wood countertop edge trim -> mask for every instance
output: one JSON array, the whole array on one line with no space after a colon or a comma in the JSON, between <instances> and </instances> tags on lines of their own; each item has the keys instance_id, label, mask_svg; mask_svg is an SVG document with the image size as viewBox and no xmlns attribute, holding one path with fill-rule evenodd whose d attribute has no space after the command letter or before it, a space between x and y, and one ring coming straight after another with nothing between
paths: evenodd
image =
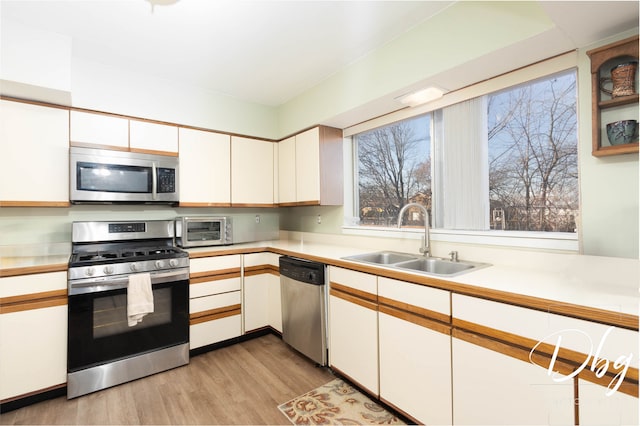
<instances>
[{"instance_id":1,"label":"wood countertop edge trim","mask_svg":"<svg viewBox=\"0 0 640 426\"><path fill-rule=\"evenodd\" d=\"M281 255L287 255L309 260L356 271L449 291L455 293L522 307L608 325L616 326L634 331L639 331L640 317L636 315L621 313L533 296L529 296L500 290L495 290L477 285L464 284L427 276L423 276L346 261L301 253L296 251L268 246L255 247L233 248L189 253L190 259L238 254L247 254L269 252ZM56 264L27 267L0 269L0 277L7 277L52 272L67 271L67 264Z\"/></svg>"},{"instance_id":2,"label":"wood countertop edge trim","mask_svg":"<svg viewBox=\"0 0 640 426\"><path fill-rule=\"evenodd\" d=\"M13 277L17 276L39 274L43 273L62 272L66 272L68 269L68 264L50 264L34 266L20 267L16 267L10 268L0 269L0 278L9 277Z\"/></svg>"}]
</instances>

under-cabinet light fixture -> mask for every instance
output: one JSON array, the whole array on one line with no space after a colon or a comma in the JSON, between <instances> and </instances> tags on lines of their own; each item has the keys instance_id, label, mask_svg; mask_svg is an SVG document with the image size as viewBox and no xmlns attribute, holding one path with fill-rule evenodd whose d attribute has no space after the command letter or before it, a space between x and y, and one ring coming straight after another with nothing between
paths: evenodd
<instances>
[{"instance_id":1,"label":"under-cabinet light fixture","mask_svg":"<svg viewBox=\"0 0 640 426\"><path fill-rule=\"evenodd\" d=\"M436 100L440 98L445 94L445 90L435 86L431 86L424 89L418 91L403 95L397 98L396 99L403 104L411 107L427 103Z\"/></svg>"}]
</instances>

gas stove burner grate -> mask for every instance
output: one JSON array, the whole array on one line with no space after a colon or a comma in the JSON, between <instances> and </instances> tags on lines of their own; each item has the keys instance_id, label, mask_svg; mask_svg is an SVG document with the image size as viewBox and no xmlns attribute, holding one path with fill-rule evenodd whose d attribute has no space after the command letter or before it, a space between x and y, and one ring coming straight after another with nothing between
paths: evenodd
<instances>
[{"instance_id":1,"label":"gas stove burner grate","mask_svg":"<svg viewBox=\"0 0 640 426\"><path fill-rule=\"evenodd\" d=\"M78 256L78 261L82 262L99 261L119 258L118 253L112 252L106 253L90 253Z\"/></svg>"}]
</instances>

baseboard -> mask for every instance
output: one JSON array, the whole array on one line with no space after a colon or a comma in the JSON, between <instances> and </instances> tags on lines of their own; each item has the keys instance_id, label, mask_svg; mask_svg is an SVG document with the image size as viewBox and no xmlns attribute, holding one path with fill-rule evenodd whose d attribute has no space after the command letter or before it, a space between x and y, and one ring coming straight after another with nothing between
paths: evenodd
<instances>
[{"instance_id":1,"label":"baseboard","mask_svg":"<svg viewBox=\"0 0 640 426\"><path fill-rule=\"evenodd\" d=\"M260 328L250 331L243 335L197 348L190 351L190 356L193 357L199 355L218 349L267 335L272 334L280 338L282 337L279 331L270 326Z\"/></svg>"},{"instance_id":2,"label":"baseboard","mask_svg":"<svg viewBox=\"0 0 640 426\"><path fill-rule=\"evenodd\" d=\"M0 414L8 412L50 399L66 396L67 390L66 383L60 385L33 392L28 394L22 395L1 401L0 402Z\"/></svg>"}]
</instances>

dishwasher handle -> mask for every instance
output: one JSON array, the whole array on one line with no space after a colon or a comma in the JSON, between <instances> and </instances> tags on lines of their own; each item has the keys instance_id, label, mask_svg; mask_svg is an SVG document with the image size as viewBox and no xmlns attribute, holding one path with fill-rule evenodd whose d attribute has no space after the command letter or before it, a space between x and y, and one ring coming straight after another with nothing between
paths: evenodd
<instances>
[{"instance_id":1,"label":"dishwasher handle","mask_svg":"<svg viewBox=\"0 0 640 426\"><path fill-rule=\"evenodd\" d=\"M290 278L300 282L316 285L325 285L325 265L321 263L304 260L287 256L281 256L279 260L279 271L281 276Z\"/></svg>"}]
</instances>

